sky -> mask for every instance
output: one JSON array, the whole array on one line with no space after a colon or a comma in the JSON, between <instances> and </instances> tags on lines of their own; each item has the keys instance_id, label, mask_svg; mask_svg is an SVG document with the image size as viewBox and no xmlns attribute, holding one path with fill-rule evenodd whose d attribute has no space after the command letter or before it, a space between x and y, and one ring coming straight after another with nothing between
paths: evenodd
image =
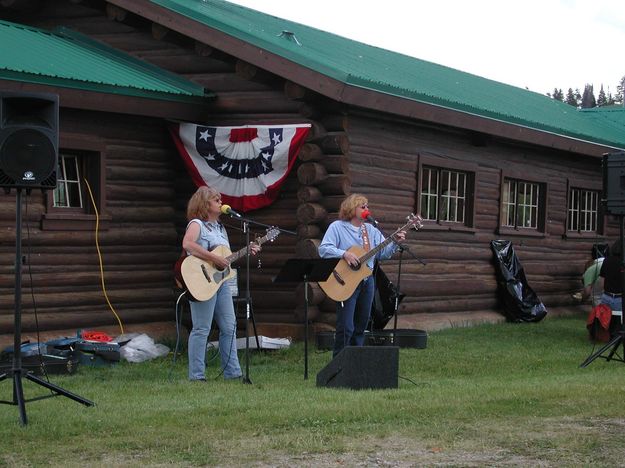
<instances>
[{"instance_id":1,"label":"sky","mask_svg":"<svg viewBox=\"0 0 625 468\"><path fill-rule=\"evenodd\" d=\"M625 2L621 0L329 0L228 0L234 3L366 43L544 94L553 92L554 88L562 89L565 95L569 88L583 90L586 84L592 84L597 97L601 86L614 95L619 81L625 74Z\"/></svg>"}]
</instances>

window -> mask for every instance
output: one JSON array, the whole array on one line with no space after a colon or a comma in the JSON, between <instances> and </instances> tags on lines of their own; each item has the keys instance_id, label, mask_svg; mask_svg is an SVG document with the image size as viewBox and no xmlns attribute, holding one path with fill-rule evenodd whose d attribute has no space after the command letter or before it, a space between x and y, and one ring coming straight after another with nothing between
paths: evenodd
<instances>
[{"instance_id":1,"label":"window","mask_svg":"<svg viewBox=\"0 0 625 468\"><path fill-rule=\"evenodd\" d=\"M86 141L82 138L62 137L60 144L57 171L57 185L55 189L47 192L47 209L42 218L42 230L94 230L97 209L100 221L99 229L106 229L108 219L105 210L106 206L104 193L104 154L101 146L98 142Z\"/></svg>"},{"instance_id":2,"label":"window","mask_svg":"<svg viewBox=\"0 0 625 468\"><path fill-rule=\"evenodd\" d=\"M599 232L599 191L576 188L572 187L569 191L569 200L567 214L567 231L577 232L581 234L586 233L595 233Z\"/></svg>"},{"instance_id":3,"label":"window","mask_svg":"<svg viewBox=\"0 0 625 468\"><path fill-rule=\"evenodd\" d=\"M541 219L540 213L541 203L541 199L544 199L544 194L541 193L541 184L530 182L506 178L504 179L502 199L502 226L515 229L524 228L539 230Z\"/></svg>"},{"instance_id":4,"label":"window","mask_svg":"<svg viewBox=\"0 0 625 468\"><path fill-rule=\"evenodd\" d=\"M444 159L439 157L425 156L420 156L419 201L418 210L425 222L425 227L435 228L437 224L449 229L463 229L467 227L472 228L474 216L474 198L475 172L466 169L473 169L473 165Z\"/></svg>"},{"instance_id":5,"label":"window","mask_svg":"<svg viewBox=\"0 0 625 468\"><path fill-rule=\"evenodd\" d=\"M84 208L81 184L81 179L83 176L81 168L82 162L80 156L64 153L59 154L59 161L57 173L57 186L54 191L53 204L53 208Z\"/></svg>"}]
</instances>

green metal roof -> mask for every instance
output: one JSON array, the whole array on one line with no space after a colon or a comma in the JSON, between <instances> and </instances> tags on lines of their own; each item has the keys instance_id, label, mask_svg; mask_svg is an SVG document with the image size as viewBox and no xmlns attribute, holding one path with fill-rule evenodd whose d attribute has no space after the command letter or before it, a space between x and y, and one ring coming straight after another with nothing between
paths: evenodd
<instances>
[{"instance_id":1,"label":"green metal roof","mask_svg":"<svg viewBox=\"0 0 625 468\"><path fill-rule=\"evenodd\" d=\"M131 56L104 45L76 32L61 28L52 32L0 20L0 79L5 79L132 96L146 97L163 100L188 101L207 97L202 87L167 71L141 61Z\"/></svg>"},{"instance_id":2,"label":"green metal roof","mask_svg":"<svg viewBox=\"0 0 625 468\"><path fill-rule=\"evenodd\" d=\"M433 63L386 50L220 0L150 0L155 4L287 59L300 65L349 85L518 125L592 142L625 148L625 133L623 129L608 125L597 119L587 119L587 115L568 105L551 99L543 95Z\"/></svg>"}]
</instances>

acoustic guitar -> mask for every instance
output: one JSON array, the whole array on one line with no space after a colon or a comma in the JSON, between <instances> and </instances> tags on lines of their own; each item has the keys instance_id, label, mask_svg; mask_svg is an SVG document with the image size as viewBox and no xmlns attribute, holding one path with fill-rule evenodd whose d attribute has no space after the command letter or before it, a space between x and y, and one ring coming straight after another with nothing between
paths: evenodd
<instances>
[{"instance_id":1,"label":"acoustic guitar","mask_svg":"<svg viewBox=\"0 0 625 468\"><path fill-rule=\"evenodd\" d=\"M203 260L191 255L183 258L182 262L177 263L175 269L179 269L180 276L185 287L196 301L204 301L213 297L223 282L233 277L235 273L230 265L223 269L217 268L213 263ZM225 245L218 245L211 252L225 258L230 264L238 260L247 254L248 248L244 247L233 254ZM269 228L266 235L253 242L259 246L268 241L272 241L279 235L280 230L276 228Z\"/></svg>"},{"instance_id":2,"label":"acoustic guitar","mask_svg":"<svg viewBox=\"0 0 625 468\"><path fill-rule=\"evenodd\" d=\"M340 302L348 299L354 292L360 282L373 273L366 264L367 261L387 246L389 243L394 241L394 236L399 232L410 228L419 229L422 225L422 218L418 215L411 214L407 219L407 223L393 232L390 236L377 246L367 252L362 246L354 245L347 250L358 257L358 264L352 267L345 259L341 258L337 265L326 281L318 283L327 296L335 301Z\"/></svg>"}]
</instances>

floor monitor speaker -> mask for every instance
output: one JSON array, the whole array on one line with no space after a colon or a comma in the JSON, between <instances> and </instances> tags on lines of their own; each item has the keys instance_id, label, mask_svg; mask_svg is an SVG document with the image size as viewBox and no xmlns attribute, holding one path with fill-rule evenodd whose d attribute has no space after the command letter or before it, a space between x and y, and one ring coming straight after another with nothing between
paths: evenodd
<instances>
[{"instance_id":1,"label":"floor monitor speaker","mask_svg":"<svg viewBox=\"0 0 625 468\"><path fill-rule=\"evenodd\" d=\"M399 347L393 346L377 346L373 347L363 346L359 347L349 346L343 349L329 364L318 373L316 383L318 387L337 387L355 389L377 389L398 388Z\"/></svg>"}]
</instances>

